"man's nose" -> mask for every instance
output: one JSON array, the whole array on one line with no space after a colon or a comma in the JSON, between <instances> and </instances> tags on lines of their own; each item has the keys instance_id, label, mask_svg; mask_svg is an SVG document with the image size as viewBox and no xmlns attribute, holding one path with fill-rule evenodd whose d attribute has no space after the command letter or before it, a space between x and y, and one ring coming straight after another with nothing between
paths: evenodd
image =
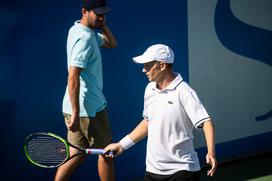
<instances>
[{"instance_id":1,"label":"man's nose","mask_svg":"<svg viewBox=\"0 0 272 181\"><path fill-rule=\"evenodd\" d=\"M142 70L143 73L146 73L146 69L144 67Z\"/></svg>"}]
</instances>

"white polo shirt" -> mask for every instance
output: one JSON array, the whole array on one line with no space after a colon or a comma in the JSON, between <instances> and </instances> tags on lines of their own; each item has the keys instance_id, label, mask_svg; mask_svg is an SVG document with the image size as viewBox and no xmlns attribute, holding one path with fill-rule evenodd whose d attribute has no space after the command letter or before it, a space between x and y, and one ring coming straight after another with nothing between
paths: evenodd
<instances>
[{"instance_id":1,"label":"white polo shirt","mask_svg":"<svg viewBox=\"0 0 272 181\"><path fill-rule=\"evenodd\" d=\"M199 100L197 95L193 89L183 80L180 74L176 73L176 77L165 89L161 90L157 89L155 82L150 82L147 86L145 91L143 116L148 120L148 137L147 146L146 167L146 171L157 174L166 175L172 174L181 170L196 171L200 170L199 161L193 145L193 127L197 128L201 127L203 122L206 121L209 116L204 107Z\"/></svg>"}]
</instances>

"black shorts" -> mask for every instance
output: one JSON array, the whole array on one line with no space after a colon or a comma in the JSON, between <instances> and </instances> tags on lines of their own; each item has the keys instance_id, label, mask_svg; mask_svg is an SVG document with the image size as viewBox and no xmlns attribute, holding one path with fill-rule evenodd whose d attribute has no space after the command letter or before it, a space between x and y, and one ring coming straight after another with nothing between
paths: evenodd
<instances>
[{"instance_id":1,"label":"black shorts","mask_svg":"<svg viewBox=\"0 0 272 181\"><path fill-rule=\"evenodd\" d=\"M194 172L183 170L170 175L161 175L148 172L145 172L144 181L199 181L200 179L201 172L200 171Z\"/></svg>"}]
</instances>

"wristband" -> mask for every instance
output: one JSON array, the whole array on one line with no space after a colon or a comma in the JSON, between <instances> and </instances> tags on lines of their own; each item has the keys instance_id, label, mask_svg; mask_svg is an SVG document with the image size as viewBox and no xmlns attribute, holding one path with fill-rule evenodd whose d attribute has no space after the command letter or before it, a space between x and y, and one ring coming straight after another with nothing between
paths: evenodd
<instances>
[{"instance_id":1,"label":"wristband","mask_svg":"<svg viewBox=\"0 0 272 181\"><path fill-rule=\"evenodd\" d=\"M128 135L124 137L124 138L119 141L120 145L126 150L135 144L129 137Z\"/></svg>"}]
</instances>

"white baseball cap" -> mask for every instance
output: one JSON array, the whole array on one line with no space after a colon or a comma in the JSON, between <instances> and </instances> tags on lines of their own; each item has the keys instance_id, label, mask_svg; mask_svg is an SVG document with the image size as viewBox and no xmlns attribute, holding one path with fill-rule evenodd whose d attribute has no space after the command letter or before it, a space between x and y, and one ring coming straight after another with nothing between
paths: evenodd
<instances>
[{"instance_id":1,"label":"white baseball cap","mask_svg":"<svg viewBox=\"0 0 272 181\"><path fill-rule=\"evenodd\" d=\"M153 45L146 49L146 51L141 55L133 58L133 61L136 63L142 63L140 64L147 63L153 61L159 61L171 64L174 62L174 54L171 48L165 45L161 44L155 44L157 45Z\"/></svg>"}]
</instances>

